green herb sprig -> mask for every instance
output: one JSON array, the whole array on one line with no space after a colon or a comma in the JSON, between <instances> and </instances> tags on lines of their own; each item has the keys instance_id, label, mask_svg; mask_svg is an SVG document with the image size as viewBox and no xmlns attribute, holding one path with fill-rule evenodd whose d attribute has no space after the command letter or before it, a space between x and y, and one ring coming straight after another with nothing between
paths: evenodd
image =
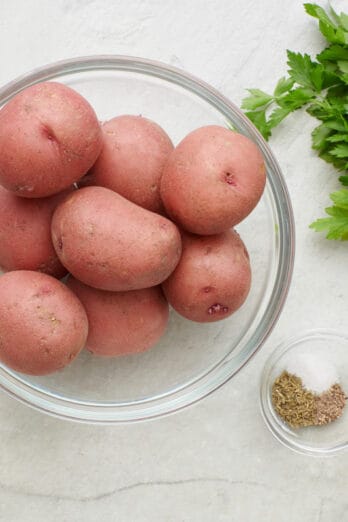
<instances>
[{"instance_id":1,"label":"green herb sprig","mask_svg":"<svg viewBox=\"0 0 348 522\"><path fill-rule=\"evenodd\" d=\"M331 8L327 11L315 4L307 3L303 5L306 12L319 21L319 29L328 42L328 46L313 59L309 55L287 51L288 76L281 78L276 85L272 95L258 89L248 89L249 95L242 101L242 107L249 118L259 130L267 141L271 136L273 129L291 113L303 107L311 115L321 122L312 133L312 146L323 160L332 164L341 174L339 179L343 186L348 186L348 14L338 14ZM326 231L327 239L348 240L348 190L344 188L330 195L333 205L325 210L328 216L317 220L309 226L316 231Z\"/></svg>"}]
</instances>

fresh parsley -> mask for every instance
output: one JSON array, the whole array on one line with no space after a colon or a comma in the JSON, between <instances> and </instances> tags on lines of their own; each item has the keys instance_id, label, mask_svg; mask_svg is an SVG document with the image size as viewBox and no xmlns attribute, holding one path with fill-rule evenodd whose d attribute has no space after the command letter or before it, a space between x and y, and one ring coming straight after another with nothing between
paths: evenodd
<instances>
[{"instance_id":1,"label":"fresh parsley","mask_svg":"<svg viewBox=\"0 0 348 522\"><path fill-rule=\"evenodd\" d=\"M309 226L317 231L328 231L326 236L328 239L341 240L348 240L348 189L342 189L329 195L334 204L334 205L325 209L329 217L317 219L317 220Z\"/></svg>"},{"instance_id":2,"label":"fresh parsley","mask_svg":"<svg viewBox=\"0 0 348 522\"><path fill-rule=\"evenodd\" d=\"M242 107L249 118L259 130L266 140L270 138L273 130L291 113L304 107L310 115L318 119L320 123L312 133L312 146L323 160L332 164L341 174L339 180L344 186L348 186L348 14L338 14L331 8L327 11L315 4L307 3L303 5L306 12L319 21L319 29L327 41L327 47L313 59L309 55L287 51L288 75L280 79L271 95L259 89L248 89L248 94L242 102ZM326 231L327 239L348 240L348 190L344 188L330 195L333 205L325 209L328 217L319 219L310 225L315 231Z\"/></svg>"}]
</instances>

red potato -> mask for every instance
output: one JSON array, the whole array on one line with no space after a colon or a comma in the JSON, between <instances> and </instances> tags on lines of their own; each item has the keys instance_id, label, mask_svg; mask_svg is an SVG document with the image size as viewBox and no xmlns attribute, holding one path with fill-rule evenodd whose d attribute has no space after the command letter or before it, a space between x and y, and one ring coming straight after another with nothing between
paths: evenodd
<instances>
[{"instance_id":1,"label":"red potato","mask_svg":"<svg viewBox=\"0 0 348 522\"><path fill-rule=\"evenodd\" d=\"M244 244L236 232L231 230L221 234L202 237L189 234L183 234L183 251L181 259L176 269L162 285L167 300L178 313L190 320L200 322L211 322L226 318L236 311L244 302L249 292L251 283L251 271L248 253Z\"/></svg>"},{"instance_id":2,"label":"red potato","mask_svg":"<svg viewBox=\"0 0 348 522\"><path fill-rule=\"evenodd\" d=\"M156 286L166 279L174 269L180 259L181 251L181 240L179 231L173 223L164 217L137 206L111 190L100 187L86 187L71 194L57 207L52 220L52 237L54 246L62 263L77 279L92 287L112 291L125 291Z\"/></svg>"},{"instance_id":3,"label":"red potato","mask_svg":"<svg viewBox=\"0 0 348 522\"><path fill-rule=\"evenodd\" d=\"M216 234L224 231L234 226L245 218L255 207L262 195L266 181L265 168L263 157L257 146L245 136L221 127L212 125L200 128L192 132L182 140L170 156L164 170L161 182L161 195L167 214L187 231L202 235Z\"/></svg>"},{"instance_id":4,"label":"red potato","mask_svg":"<svg viewBox=\"0 0 348 522\"><path fill-rule=\"evenodd\" d=\"M162 128L150 120L140 116L124 115L112 119L102 125L103 135L103 149L96 162L82 183L90 185L96 185L108 188L118 193L124 197L140 206L154 212L163 212L163 207L160 196L160 182L164 166L170 153L173 149L173 145L169 137Z\"/></svg>"},{"instance_id":5,"label":"red potato","mask_svg":"<svg viewBox=\"0 0 348 522\"><path fill-rule=\"evenodd\" d=\"M45 197L61 192L80 179L92 166L101 150L102 142L101 128L94 111L87 101L74 90L62 84L53 82L44 82L32 86L22 91L9 101L0 111L0 182L5 188L14 192L19 196L31 198Z\"/></svg>"},{"instance_id":6,"label":"red potato","mask_svg":"<svg viewBox=\"0 0 348 522\"><path fill-rule=\"evenodd\" d=\"M127 355L145 351L154 345L164 333L167 325L169 312L168 305L159 286L145 289L126 292L109 292L89 287L70 276L67 285L78 297L86 310L89 322L89 331L86 348L94 354L102 356L112 356Z\"/></svg>"},{"instance_id":7,"label":"red potato","mask_svg":"<svg viewBox=\"0 0 348 522\"><path fill-rule=\"evenodd\" d=\"M87 338L88 330L88 320L82 305L75 295L59 281L45 274L29 271L12 271L0 277L0 361L18 372L34 375L45 375L63 368L73 360L84 346Z\"/></svg>"},{"instance_id":8,"label":"red potato","mask_svg":"<svg viewBox=\"0 0 348 522\"><path fill-rule=\"evenodd\" d=\"M51 234L51 220L56 207L73 188L62 193L47 198L33 199L19 198L13 193L0 186L0 267L3 271L22 270L30 270L43 272L61 279L68 272L59 260L52 243Z\"/></svg>"}]
</instances>

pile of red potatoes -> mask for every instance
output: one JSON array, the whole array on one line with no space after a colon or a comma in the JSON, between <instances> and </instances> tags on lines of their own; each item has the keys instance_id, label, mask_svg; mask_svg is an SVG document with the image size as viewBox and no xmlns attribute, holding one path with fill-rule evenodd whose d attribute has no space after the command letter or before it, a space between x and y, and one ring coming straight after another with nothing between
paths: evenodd
<instances>
[{"instance_id":1,"label":"pile of red potatoes","mask_svg":"<svg viewBox=\"0 0 348 522\"><path fill-rule=\"evenodd\" d=\"M212 125L193 130L175 148L164 130L154 122L140 116L120 115L101 125L91 105L79 94L61 83L43 82L25 89L10 100L0 111L0 266L4 274L0 278L0 360L13 370L34 375L43 375L59 370L71 362L84 347L96 355L111 356L141 352L153 346L164 333L167 325L170 305L181 315L192 321L209 322L224 319L236 311L244 302L250 289L251 271L248 253L242 240L233 228L253 210L262 195L265 184L265 167L262 155L255 144L244 136L219 126Z\"/></svg>"}]
</instances>

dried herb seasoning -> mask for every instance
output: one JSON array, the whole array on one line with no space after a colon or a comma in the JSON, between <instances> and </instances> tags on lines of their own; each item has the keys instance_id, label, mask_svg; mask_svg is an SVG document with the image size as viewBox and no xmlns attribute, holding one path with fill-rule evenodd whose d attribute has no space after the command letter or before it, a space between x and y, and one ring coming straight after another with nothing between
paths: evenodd
<instances>
[{"instance_id":1,"label":"dried herb seasoning","mask_svg":"<svg viewBox=\"0 0 348 522\"><path fill-rule=\"evenodd\" d=\"M342 415L344 408L346 404L347 398L340 384L336 383L326 390L319 394L307 389L304 385L301 378L284 370L275 381L272 387L272 402L275 410L282 419L292 428L297 428L311 426L321 426L334 421Z\"/></svg>"},{"instance_id":2,"label":"dried herb seasoning","mask_svg":"<svg viewBox=\"0 0 348 522\"><path fill-rule=\"evenodd\" d=\"M311 392L306 390L303 386L300 378L285 371L275 380L272 389L272 401L276 411L291 427L295 428L313 425L316 417L315 395Z\"/></svg>"}]
</instances>

